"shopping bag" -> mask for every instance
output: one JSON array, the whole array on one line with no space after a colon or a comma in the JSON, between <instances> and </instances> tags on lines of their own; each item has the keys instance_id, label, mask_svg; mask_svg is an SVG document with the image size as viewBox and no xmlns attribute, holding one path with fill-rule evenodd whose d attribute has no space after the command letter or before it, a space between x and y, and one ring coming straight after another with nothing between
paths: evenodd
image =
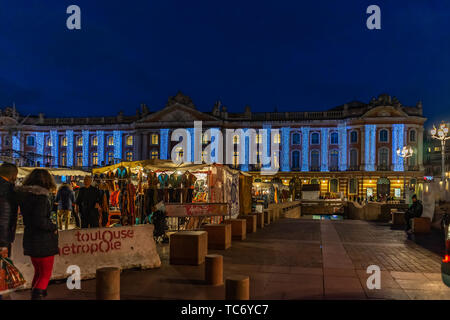
<instances>
[{"instance_id":1,"label":"shopping bag","mask_svg":"<svg viewBox=\"0 0 450 320\"><path fill-rule=\"evenodd\" d=\"M0 296L14 291L18 289L23 286L27 282L23 276L19 270L15 267L13 263L10 259L1 257L0 260Z\"/></svg>"}]
</instances>

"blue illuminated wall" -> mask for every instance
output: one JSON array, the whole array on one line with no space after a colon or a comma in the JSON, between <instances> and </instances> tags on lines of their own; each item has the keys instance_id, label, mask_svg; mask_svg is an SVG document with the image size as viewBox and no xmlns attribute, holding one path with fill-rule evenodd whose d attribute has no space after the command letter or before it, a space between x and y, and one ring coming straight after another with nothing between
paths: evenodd
<instances>
[{"instance_id":1,"label":"blue illuminated wall","mask_svg":"<svg viewBox=\"0 0 450 320\"><path fill-rule=\"evenodd\" d=\"M38 156L37 157L36 161L38 161L39 162L41 167L44 167L45 163L44 165L44 132L36 132L36 152Z\"/></svg>"},{"instance_id":2,"label":"blue illuminated wall","mask_svg":"<svg viewBox=\"0 0 450 320\"><path fill-rule=\"evenodd\" d=\"M219 154L218 151L219 153L218 147L219 149L219 141L221 132L219 128L211 128L211 156L211 161L217 163L218 163ZM223 152L223 151L224 150L220 151Z\"/></svg>"},{"instance_id":3,"label":"blue illuminated wall","mask_svg":"<svg viewBox=\"0 0 450 320\"><path fill-rule=\"evenodd\" d=\"M392 162L394 169L392 170L397 171L403 171L405 170L404 166L404 162L403 158L402 158L397 155L397 149L402 149L404 146L404 124L393 124L392 139Z\"/></svg>"},{"instance_id":4,"label":"blue illuminated wall","mask_svg":"<svg viewBox=\"0 0 450 320\"><path fill-rule=\"evenodd\" d=\"M281 171L290 171L290 166L289 162L290 158L289 156L290 152L290 127L283 127L281 131L282 154L281 161Z\"/></svg>"},{"instance_id":5,"label":"blue illuminated wall","mask_svg":"<svg viewBox=\"0 0 450 320\"><path fill-rule=\"evenodd\" d=\"M54 166L58 167L59 163L59 159L58 144L59 146L58 132L55 130L51 130L50 133L50 137L52 145L51 148L51 153L54 163L53 161L53 166Z\"/></svg>"},{"instance_id":6,"label":"blue illuminated wall","mask_svg":"<svg viewBox=\"0 0 450 320\"><path fill-rule=\"evenodd\" d=\"M168 158L168 151L169 129L160 129L160 159L165 160L169 159Z\"/></svg>"},{"instance_id":7,"label":"blue illuminated wall","mask_svg":"<svg viewBox=\"0 0 450 320\"><path fill-rule=\"evenodd\" d=\"M98 130L97 133L97 140L98 144L97 148L98 158L98 164L101 165L104 160L104 148L105 144L104 137L105 135L103 130Z\"/></svg>"},{"instance_id":8,"label":"blue illuminated wall","mask_svg":"<svg viewBox=\"0 0 450 320\"><path fill-rule=\"evenodd\" d=\"M68 167L72 167L74 163L74 134L73 130L66 130L67 144L67 165Z\"/></svg>"},{"instance_id":9,"label":"blue illuminated wall","mask_svg":"<svg viewBox=\"0 0 450 320\"><path fill-rule=\"evenodd\" d=\"M310 128L308 127L303 127L301 128L302 136L302 166L301 170L304 171L309 171L309 136Z\"/></svg>"},{"instance_id":10,"label":"blue illuminated wall","mask_svg":"<svg viewBox=\"0 0 450 320\"><path fill-rule=\"evenodd\" d=\"M266 153L264 156L261 150L261 153L262 157L269 157L270 160L271 158L271 125L266 125L268 124L264 125L263 126L263 130L266 130L267 139L266 144ZM271 167L271 164L269 163L265 165L262 165L262 168L267 170L268 168L270 171Z\"/></svg>"},{"instance_id":11,"label":"blue illuminated wall","mask_svg":"<svg viewBox=\"0 0 450 320\"><path fill-rule=\"evenodd\" d=\"M339 170L342 171L346 171L347 169L347 142L348 144L347 135L347 128L346 124L341 124L338 126L339 142Z\"/></svg>"},{"instance_id":12,"label":"blue illuminated wall","mask_svg":"<svg viewBox=\"0 0 450 320\"><path fill-rule=\"evenodd\" d=\"M83 143L82 149L83 155L83 165L84 167L88 167L89 165L89 146L90 142L89 135L89 130L84 130L82 131Z\"/></svg>"},{"instance_id":13,"label":"blue illuminated wall","mask_svg":"<svg viewBox=\"0 0 450 320\"><path fill-rule=\"evenodd\" d=\"M188 162L192 162L193 163L195 159L195 142L194 144L195 138L195 132L194 128L188 128L187 130L190 134L190 142L188 138L188 140L186 143L188 150L190 147L190 158L188 155L187 160Z\"/></svg>"},{"instance_id":14,"label":"blue illuminated wall","mask_svg":"<svg viewBox=\"0 0 450 320\"><path fill-rule=\"evenodd\" d=\"M122 131L118 130L115 130L113 133L114 147L114 154L115 162L118 161L122 161Z\"/></svg>"},{"instance_id":15,"label":"blue illuminated wall","mask_svg":"<svg viewBox=\"0 0 450 320\"><path fill-rule=\"evenodd\" d=\"M249 166L250 140L250 136L249 138L246 134L244 137L244 144L245 142L244 149L245 149L244 156L244 164L241 165L240 169L245 172L249 171ZM245 134L248 130L248 128L244 128L243 131Z\"/></svg>"},{"instance_id":16,"label":"blue illuminated wall","mask_svg":"<svg viewBox=\"0 0 450 320\"><path fill-rule=\"evenodd\" d=\"M329 128L321 128L321 171L328 171L328 142Z\"/></svg>"},{"instance_id":17,"label":"blue illuminated wall","mask_svg":"<svg viewBox=\"0 0 450 320\"><path fill-rule=\"evenodd\" d=\"M12 148L14 152L13 153L13 158L17 158L19 157L19 153L17 153L21 151L20 141L20 137L21 133L19 132L18 132L12 136Z\"/></svg>"},{"instance_id":18,"label":"blue illuminated wall","mask_svg":"<svg viewBox=\"0 0 450 320\"><path fill-rule=\"evenodd\" d=\"M376 125L365 125L365 170L368 171L375 171L376 148Z\"/></svg>"}]
</instances>

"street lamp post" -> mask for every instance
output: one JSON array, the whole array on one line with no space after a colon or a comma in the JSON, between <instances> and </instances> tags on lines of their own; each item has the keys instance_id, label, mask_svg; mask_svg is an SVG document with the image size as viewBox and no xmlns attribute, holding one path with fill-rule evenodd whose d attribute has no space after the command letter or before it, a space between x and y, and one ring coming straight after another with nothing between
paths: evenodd
<instances>
[{"instance_id":1,"label":"street lamp post","mask_svg":"<svg viewBox=\"0 0 450 320\"><path fill-rule=\"evenodd\" d=\"M441 170L442 180L443 184L445 180L445 144L448 139L450 139L450 138L449 134L448 136L449 130L447 127L443 121L439 126L438 130L433 124L433 129L431 130L432 138L436 139L441 141L441 158L442 156L441 163L442 168Z\"/></svg>"},{"instance_id":2,"label":"street lamp post","mask_svg":"<svg viewBox=\"0 0 450 320\"><path fill-rule=\"evenodd\" d=\"M403 197L406 202L406 175L407 159L412 156L414 152L411 146L405 146L401 149L397 149L397 155L402 158L403 158L404 164L404 180Z\"/></svg>"}]
</instances>

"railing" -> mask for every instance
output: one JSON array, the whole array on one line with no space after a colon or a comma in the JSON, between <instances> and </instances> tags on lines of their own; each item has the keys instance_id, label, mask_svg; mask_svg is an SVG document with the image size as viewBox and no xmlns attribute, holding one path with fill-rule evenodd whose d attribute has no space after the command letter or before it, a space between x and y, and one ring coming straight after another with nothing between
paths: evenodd
<instances>
[{"instance_id":1,"label":"railing","mask_svg":"<svg viewBox=\"0 0 450 320\"><path fill-rule=\"evenodd\" d=\"M390 171L390 169L388 165L378 165L377 167L377 171Z\"/></svg>"},{"instance_id":2,"label":"railing","mask_svg":"<svg viewBox=\"0 0 450 320\"><path fill-rule=\"evenodd\" d=\"M320 171L320 167L315 166L311 166L310 169L311 172Z\"/></svg>"},{"instance_id":3,"label":"railing","mask_svg":"<svg viewBox=\"0 0 450 320\"><path fill-rule=\"evenodd\" d=\"M408 171L419 171L419 166L415 165L409 165L407 168Z\"/></svg>"},{"instance_id":4,"label":"railing","mask_svg":"<svg viewBox=\"0 0 450 320\"><path fill-rule=\"evenodd\" d=\"M339 167L329 167L329 171L331 172L335 172L339 171Z\"/></svg>"},{"instance_id":5,"label":"railing","mask_svg":"<svg viewBox=\"0 0 450 320\"><path fill-rule=\"evenodd\" d=\"M347 169L347 171L360 171L360 170L359 166L349 166Z\"/></svg>"}]
</instances>

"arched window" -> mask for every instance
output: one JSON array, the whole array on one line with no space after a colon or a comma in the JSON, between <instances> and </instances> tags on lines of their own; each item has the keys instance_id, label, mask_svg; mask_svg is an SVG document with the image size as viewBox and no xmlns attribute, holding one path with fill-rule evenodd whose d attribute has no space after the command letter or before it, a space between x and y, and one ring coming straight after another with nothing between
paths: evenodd
<instances>
[{"instance_id":1,"label":"arched window","mask_svg":"<svg viewBox=\"0 0 450 320\"><path fill-rule=\"evenodd\" d=\"M388 142L388 130L384 129L382 129L381 131L380 129L379 136L379 141L382 142Z\"/></svg>"},{"instance_id":2,"label":"arched window","mask_svg":"<svg viewBox=\"0 0 450 320\"><path fill-rule=\"evenodd\" d=\"M128 135L126 139L126 143L128 146L132 146L133 144L133 136L131 135L129 137Z\"/></svg>"},{"instance_id":3,"label":"arched window","mask_svg":"<svg viewBox=\"0 0 450 320\"><path fill-rule=\"evenodd\" d=\"M61 154L61 158L60 162L61 166L67 166L67 156L66 152L62 152Z\"/></svg>"},{"instance_id":4,"label":"arched window","mask_svg":"<svg viewBox=\"0 0 450 320\"><path fill-rule=\"evenodd\" d=\"M98 137L97 136L93 136L92 139L92 146L98 146Z\"/></svg>"},{"instance_id":5,"label":"arched window","mask_svg":"<svg viewBox=\"0 0 450 320\"><path fill-rule=\"evenodd\" d=\"M177 162L181 162L183 161L183 157L184 153L182 148L180 147L179 146L176 150L176 160Z\"/></svg>"},{"instance_id":6,"label":"arched window","mask_svg":"<svg viewBox=\"0 0 450 320\"><path fill-rule=\"evenodd\" d=\"M114 144L114 140L113 136L108 136L107 140L108 144L108 146L113 146Z\"/></svg>"},{"instance_id":7,"label":"arched window","mask_svg":"<svg viewBox=\"0 0 450 320\"><path fill-rule=\"evenodd\" d=\"M108 152L107 156L108 162L108 164L113 164L114 162L114 156L113 152Z\"/></svg>"},{"instance_id":8,"label":"arched window","mask_svg":"<svg viewBox=\"0 0 450 320\"><path fill-rule=\"evenodd\" d=\"M352 179L349 180L349 194L357 194L357 190L358 186L357 179L352 178Z\"/></svg>"},{"instance_id":9,"label":"arched window","mask_svg":"<svg viewBox=\"0 0 450 320\"><path fill-rule=\"evenodd\" d=\"M83 165L83 155L80 151L78 154L77 152L76 161L77 166L82 167Z\"/></svg>"},{"instance_id":10,"label":"arched window","mask_svg":"<svg viewBox=\"0 0 450 320\"><path fill-rule=\"evenodd\" d=\"M379 166L387 168L389 164L389 149L387 148L381 148L379 152L379 159L378 164Z\"/></svg>"},{"instance_id":11,"label":"arched window","mask_svg":"<svg viewBox=\"0 0 450 320\"><path fill-rule=\"evenodd\" d=\"M336 179L331 179L330 182L330 192L333 193L337 193L338 191L338 180Z\"/></svg>"},{"instance_id":12,"label":"arched window","mask_svg":"<svg viewBox=\"0 0 450 320\"><path fill-rule=\"evenodd\" d=\"M356 169L356 168L358 165L358 157L357 150L355 149L351 149L350 152L350 167L352 167L352 169Z\"/></svg>"},{"instance_id":13,"label":"arched window","mask_svg":"<svg viewBox=\"0 0 450 320\"><path fill-rule=\"evenodd\" d=\"M317 150L312 150L311 153L311 169L312 171L321 169L320 168L320 152Z\"/></svg>"},{"instance_id":14,"label":"arched window","mask_svg":"<svg viewBox=\"0 0 450 320\"><path fill-rule=\"evenodd\" d=\"M411 130L409 134L409 141L411 142L415 142L416 140L416 132L415 130Z\"/></svg>"},{"instance_id":15,"label":"arched window","mask_svg":"<svg viewBox=\"0 0 450 320\"><path fill-rule=\"evenodd\" d=\"M35 137L31 135L27 136L26 142L27 146L34 146L35 144Z\"/></svg>"},{"instance_id":16,"label":"arched window","mask_svg":"<svg viewBox=\"0 0 450 320\"><path fill-rule=\"evenodd\" d=\"M234 135L233 138L233 144L239 144L240 142L240 136L238 135Z\"/></svg>"},{"instance_id":17,"label":"arched window","mask_svg":"<svg viewBox=\"0 0 450 320\"><path fill-rule=\"evenodd\" d=\"M339 144L339 136L337 132L332 132L330 135L330 144L336 145Z\"/></svg>"},{"instance_id":18,"label":"arched window","mask_svg":"<svg viewBox=\"0 0 450 320\"><path fill-rule=\"evenodd\" d=\"M276 144L280 144L281 142L281 138L279 133L277 134L275 134L273 138L273 143Z\"/></svg>"},{"instance_id":19,"label":"arched window","mask_svg":"<svg viewBox=\"0 0 450 320\"><path fill-rule=\"evenodd\" d=\"M94 166L98 165L98 153L94 152L95 153L92 153L91 163L93 167Z\"/></svg>"},{"instance_id":20,"label":"arched window","mask_svg":"<svg viewBox=\"0 0 450 320\"><path fill-rule=\"evenodd\" d=\"M126 153L126 161L133 161L133 152L130 151Z\"/></svg>"},{"instance_id":21,"label":"arched window","mask_svg":"<svg viewBox=\"0 0 450 320\"><path fill-rule=\"evenodd\" d=\"M339 162L339 151L335 149L330 152L330 163L329 165L330 169L334 170L338 170Z\"/></svg>"},{"instance_id":22,"label":"arched window","mask_svg":"<svg viewBox=\"0 0 450 320\"><path fill-rule=\"evenodd\" d=\"M357 131L351 131L350 134L350 143L357 143L358 139L358 135Z\"/></svg>"},{"instance_id":23,"label":"arched window","mask_svg":"<svg viewBox=\"0 0 450 320\"><path fill-rule=\"evenodd\" d=\"M300 134L298 132L294 132L296 133L293 133L292 138L292 144L295 145L300 145L301 143Z\"/></svg>"},{"instance_id":24,"label":"arched window","mask_svg":"<svg viewBox=\"0 0 450 320\"><path fill-rule=\"evenodd\" d=\"M311 134L311 144L315 145L319 144L319 142L320 138L319 133L315 132Z\"/></svg>"},{"instance_id":25,"label":"arched window","mask_svg":"<svg viewBox=\"0 0 450 320\"><path fill-rule=\"evenodd\" d=\"M299 169L300 165L300 152L297 150L292 152L292 168L295 169Z\"/></svg>"},{"instance_id":26,"label":"arched window","mask_svg":"<svg viewBox=\"0 0 450 320\"><path fill-rule=\"evenodd\" d=\"M415 149L411 157L408 158L408 162L409 166L416 166L416 159L417 159L416 155L416 151Z\"/></svg>"},{"instance_id":27,"label":"arched window","mask_svg":"<svg viewBox=\"0 0 450 320\"><path fill-rule=\"evenodd\" d=\"M62 136L61 144L63 147L67 147L68 143L67 141L67 137L65 135L63 138Z\"/></svg>"},{"instance_id":28,"label":"arched window","mask_svg":"<svg viewBox=\"0 0 450 320\"><path fill-rule=\"evenodd\" d=\"M83 136L82 138L81 136L77 138L77 146L83 146Z\"/></svg>"},{"instance_id":29,"label":"arched window","mask_svg":"<svg viewBox=\"0 0 450 320\"><path fill-rule=\"evenodd\" d=\"M152 134L151 137L151 142L153 145L157 145L159 142L159 135L157 134Z\"/></svg>"},{"instance_id":30,"label":"arched window","mask_svg":"<svg viewBox=\"0 0 450 320\"><path fill-rule=\"evenodd\" d=\"M47 137L46 141L47 143L45 144L49 147L51 147L53 145L51 137Z\"/></svg>"}]
</instances>

